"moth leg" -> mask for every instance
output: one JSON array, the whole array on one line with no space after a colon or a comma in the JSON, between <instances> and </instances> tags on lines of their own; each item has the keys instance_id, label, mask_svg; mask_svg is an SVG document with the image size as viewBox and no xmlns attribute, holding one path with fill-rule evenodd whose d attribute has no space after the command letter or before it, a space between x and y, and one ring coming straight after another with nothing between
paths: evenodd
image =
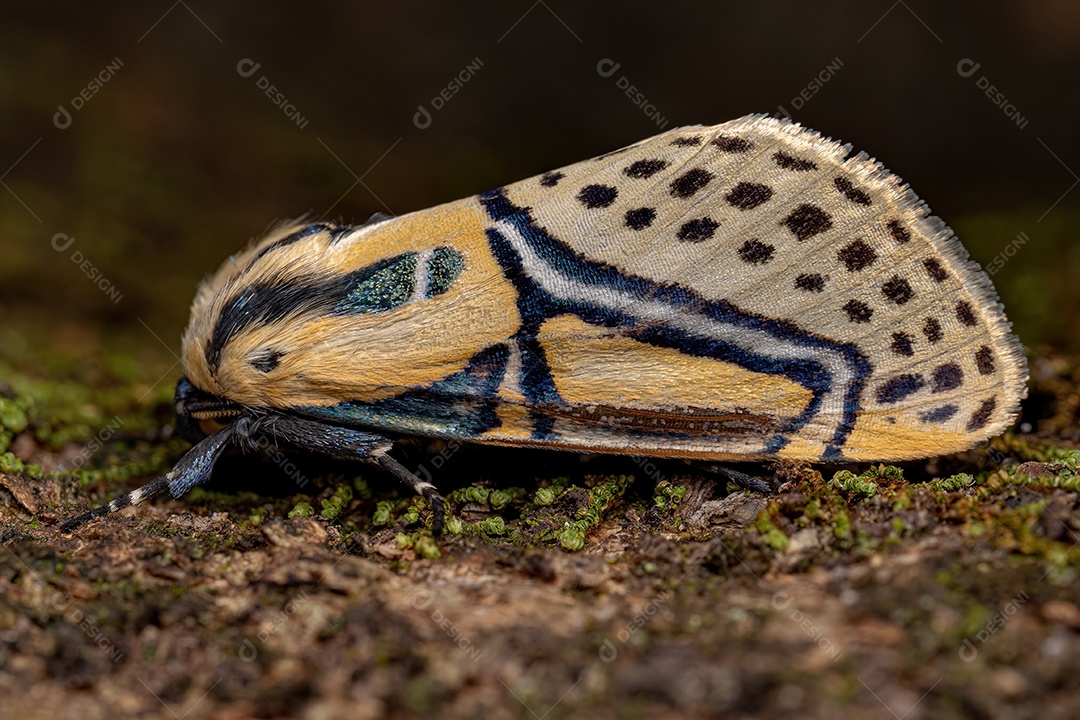
<instances>
[{"instance_id":1,"label":"moth leg","mask_svg":"<svg viewBox=\"0 0 1080 720\"><path fill-rule=\"evenodd\" d=\"M185 494L193 487L209 479L214 465L223 450L234 438L234 428L230 426L204 439L191 448L169 472L130 492L104 505L89 511L63 523L60 528L62 532L71 532L87 522L140 503L167 490L177 499Z\"/></svg>"},{"instance_id":2,"label":"moth leg","mask_svg":"<svg viewBox=\"0 0 1080 720\"><path fill-rule=\"evenodd\" d=\"M432 509L432 533L436 536L441 535L444 525L444 500L437 490L434 485L421 479L385 452L376 456L375 460L379 465L392 474L427 500Z\"/></svg>"},{"instance_id":3,"label":"moth leg","mask_svg":"<svg viewBox=\"0 0 1080 720\"><path fill-rule=\"evenodd\" d=\"M764 479L750 475L720 464L710 463L696 466L701 470L707 473L732 482L744 489L767 494L773 493L773 489Z\"/></svg>"},{"instance_id":4,"label":"moth leg","mask_svg":"<svg viewBox=\"0 0 1080 720\"><path fill-rule=\"evenodd\" d=\"M242 438L239 442L248 450L260 445L257 434L268 435L282 440L293 446L345 460L361 460L378 465L401 481L430 504L432 511L432 533L440 536L444 526L444 501L433 485L420 479L388 454L393 442L384 436L368 432L285 415L269 415L260 417L254 422L240 430Z\"/></svg>"}]
</instances>

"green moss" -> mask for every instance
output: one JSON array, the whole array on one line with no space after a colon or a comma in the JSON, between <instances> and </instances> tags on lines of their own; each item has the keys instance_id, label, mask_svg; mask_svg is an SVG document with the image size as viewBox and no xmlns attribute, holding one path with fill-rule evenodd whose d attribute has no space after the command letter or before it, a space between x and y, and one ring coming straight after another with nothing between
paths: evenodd
<instances>
[{"instance_id":1,"label":"green moss","mask_svg":"<svg viewBox=\"0 0 1080 720\"><path fill-rule=\"evenodd\" d=\"M685 486L675 486L670 481L662 480L656 484L653 500L654 506L665 510L675 508L685 496L687 491Z\"/></svg>"},{"instance_id":2,"label":"green moss","mask_svg":"<svg viewBox=\"0 0 1080 720\"><path fill-rule=\"evenodd\" d=\"M358 476L353 479L354 496L358 498L369 499L372 497L372 492L364 477Z\"/></svg>"},{"instance_id":3,"label":"green moss","mask_svg":"<svg viewBox=\"0 0 1080 720\"><path fill-rule=\"evenodd\" d=\"M333 495L329 498L323 501L321 507L321 514L324 518L332 520L342 513L353 497L352 489L349 485L341 484L337 488Z\"/></svg>"},{"instance_id":4,"label":"green moss","mask_svg":"<svg viewBox=\"0 0 1080 720\"><path fill-rule=\"evenodd\" d=\"M846 511L842 509L838 509L833 515L832 522L832 528L834 537L839 540L846 542L852 540L852 530L850 517Z\"/></svg>"},{"instance_id":5,"label":"green moss","mask_svg":"<svg viewBox=\"0 0 1080 720\"><path fill-rule=\"evenodd\" d=\"M9 438L26 430L29 425L29 414L33 406L32 398L23 395L12 398L0 397L0 427L7 431L3 434ZM0 450L7 450L8 444L0 445Z\"/></svg>"},{"instance_id":6,"label":"green moss","mask_svg":"<svg viewBox=\"0 0 1080 720\"><path fill-rule=\"evenodd\" d=\"M560 545L570 551L580 550L584 545L584 540L589 529L600 523L604 512L614 500L622 496L629 485L633 480L633 476L611 476L604 482L589 490L589 496L585 507L578 510L573 521L567 522L557 536Z\"/></svg>"},{"instance_id":7,"label":"green moss","mask_svg":"<svg viewBox=\"0 0 1080 720\"><path fill-rule=\"evenodd\" d=\"M527 495L526 491L518 486L504 489L494 489L489 493L488 501L492 509L497 511L501 510L514 501Z\"/></svg>"},{"instance_id":8,"label":"green moss","mask_svg":"<svg viewBox=\"0 0 1080 720\"><path fill-rule=\"evenodd\" d=\"M975 479L972 475L965 473L960 473L943 479L936 479L925 484L926 486L933 490L948 492L953 492L965 489L971 487L975 484Z\"/></svg>"},{"instance_id":9,"label":"green moss","mask_svg":"<svg viewBox=\"0 0 1080 720\"><path fill-rule=\"evenodd\" d=\"M414 551L420 556L429 559L435 559L441 557L441 553L437 542L433 537L426 533L418 536L415 541L414 546Z\"/></svg>"},{"instance_id":10,"label":"green moss","mask_svg":"<svg viewBox=\"0 0 1080 720\"><path fill-rule=\"evenodd\" d=\"M502 517L498 516L489 516L481 520L471 527L486 535L503 535L506 531L506 526Z\"/></svg>"},{"instance_id":11,"label":"green moss","mask_svg":"<svg viewBox=\"0 0 1080 720\"><path fill-rule=\"evenodd\" d=\"M374 525L379 526L390 524L392 518L391 515L394 503L390 501L381 501L376 504L376 508L373 517L372 521Z\"/></svg>"},{"instance_id":12,"label":"green moss","mask_svg":"<svg viewBox=\"0 0 1080 720\"><path fill-rule=\"evenodd\" d=\"M490 492L489 488L477 486L470 486L465 488L461 488L449 494L447 498L451 503L458 504L463 504L471 502L487 504Z\"/></svg>"},{"instance_id":13,"label":"green moss","mask_svg":"<svg viewBox=\"0 0 1080 720\"><path fill-rule=\"evenodd\" d=\"M893 466L880 465L856 475L850 471L843 470L836 473L829 482L828 486L842 491L867 498L873 497L881 491L884 484L897 484L905 482L902 470Z\"/></svg>"},{"instance_id":14,"label":"green moss","mask_svg":"<svg viewBox=\"0 0 1080 720\"><path fill-rule=\"evenodd\" d=\"M306 501L297 502L292 509L290 509L287 516L290 518L299 516L302 517L307 517L314 516L315 512L310 502Z\"/></svg>"},{"instance_id":15,"label":"green moss","mask_svg":"<svg viewBox=\"0 0 1080 720\"><path fill-rule=\"evenodd\" d=\"M534 504L540 506L545 506L553 504L557 498L556 491L552 488L547 487L543 488L539 488L534 495Z\"/></svg>"},{"instance_id":16,"label":"green moss","mask_svg":"<svg viewBox=\"0 0 1080 720\"><path fill-rule=\"evenodd\" d=\"M567 550L574 552L583 549L587 530L575 524L569 524L558 534L558 540L561 546Z\"/></svg>"},{"instance_id":17,"label":"green moss","mask_svg":"<svg viewBox=\"0 0 1080 720\"><path fill-rule=\"evenodd\" d=\"M777 527L769 518L768 510L760 512L755 520L754 527L759 533L766 544L773 549L781 552L787 549L789 543L789 539L784 532Z\"/></svg>"}]
</instances>

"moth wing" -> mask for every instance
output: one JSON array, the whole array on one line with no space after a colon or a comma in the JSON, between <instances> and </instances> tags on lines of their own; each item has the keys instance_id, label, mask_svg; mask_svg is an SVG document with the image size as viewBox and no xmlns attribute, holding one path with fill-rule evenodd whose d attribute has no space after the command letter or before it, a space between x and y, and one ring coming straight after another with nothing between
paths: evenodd
<instances>
[{"instance_id":1,"label":"moth wing","mask_svg":"<svg viewBox=\"0 0 1080 720\"><path fill-rule=\"evenodd\" d=\"M545 318L536 338L550 363L554 384L572 405L646 406L660 412L692 418L700 406L722 416L732 413L768 417L760 429L786 428L756 447L724 432L714 441L686 441L741 453L832 459L916 457L962 449L1004 430L1015 416L1027 380L1022 353L989 282L950 231L898 178L867 156L792 123L752 116L713 127L680 128L609 154L506 187L492 218L529 278L569 310L564 317ZM606 329L607 341L574 324Z\"/></svg>"}]
</instances>

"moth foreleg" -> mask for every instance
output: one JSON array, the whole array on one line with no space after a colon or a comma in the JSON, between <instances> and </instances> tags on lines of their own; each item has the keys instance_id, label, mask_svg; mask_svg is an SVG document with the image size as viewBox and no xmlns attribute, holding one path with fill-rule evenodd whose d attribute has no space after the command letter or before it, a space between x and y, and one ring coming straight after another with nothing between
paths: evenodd
<instances>
[{"instance_id":1,"label":"moth foreleg","mask_svg":"<svg viewBox=\"0 0 1080 720\"><path fill-rule=\"evenodd\" d=\"M729 480L744 489L767 494L771 494L774 490L764 479L747 474L721 464L709 463L697 465L697 468L708 474L713 475L724 480Z\"/></svg>"},{"instance_id":2,"label":"moth foreleg","mask_svg":"<svg viewBox=\"0 0 1080 720\"><path fill-rule=\"evenodd\" d=\"M434 485L419 478L400 463L386 453L382 453L374 458L377 463L427 500L432 509L432 533L437 536L442 534L444 523L444 500L437 490Z\"/></svg>"},{"instance_id":3,"label":"moth foreleg","mask_svg":"<svg viewBox=\"0 0 1080 720\"><path fill-rule=\"evenodd\" d=\"M204 439L191 448L169 472L130 492L108 503L69 520L61 525L61 532L70 532L89 521L140 503L168 489L175 498L181 497L195 486L204 482L210 478L214 464L223 450L233 438L234 428L230 426Z\"/></svg>"}]
</instances>

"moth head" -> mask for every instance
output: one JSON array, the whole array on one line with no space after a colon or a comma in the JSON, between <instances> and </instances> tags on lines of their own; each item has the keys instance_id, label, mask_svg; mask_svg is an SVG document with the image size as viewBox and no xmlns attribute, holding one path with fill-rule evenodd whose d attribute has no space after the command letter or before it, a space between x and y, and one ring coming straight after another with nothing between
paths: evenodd
<instances>
[{"instance_id":1,"label":"moth head","mask_svg":"<svg viewBox=\"0 0 1080 720\"><path fill-rule=\"evenodd\" d=\"M309 390L333 399L346 372L355 376L358 367L372 365L362 357L363 348L388 348L391 341L410 343L410 331L426 326L444 304L441 297L459 285L466 266L464 254L449 244L391 248L380 258L377 245L364 243L364 237L335 239L333 231L321 227L314 231L303 228L267 247L258 246L253 262L244 256L237 259L238 273L228 263L218 272L230 275L224 283L216 276L206 284L217 289L212 296L197 298L184 340L185 372L195 386L213 395L231 398L244 406L283 407L320 401ZM363 245L367 257L360 263L357 254Z\"/></svg>"},{"instance_id":2,"label":"moth head","mask_svg":"<svg viewBox=\"0 0 1080 720\"><path fill-rule=\"evenodd\" d=\"M197 388L186 376L182 376L178 382L174 396L174 405L177 417L177 431L181 436L194 442L219 431L244 413L243 406Z\"/></svg>"}]
</instances>

